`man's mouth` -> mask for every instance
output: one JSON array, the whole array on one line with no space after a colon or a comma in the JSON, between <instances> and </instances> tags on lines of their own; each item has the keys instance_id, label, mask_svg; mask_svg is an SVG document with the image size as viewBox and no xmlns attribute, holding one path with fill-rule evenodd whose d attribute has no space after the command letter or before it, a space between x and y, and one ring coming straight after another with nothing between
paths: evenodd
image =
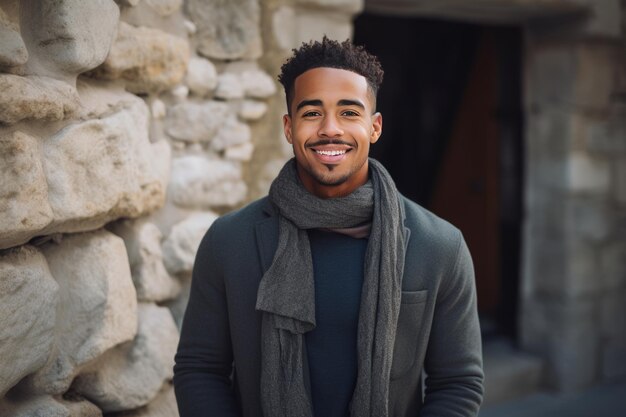
<instances>
[{"instance_id":1,"label":"man's mouth","mask_svg":"<svg viewBox=\"0 0 626 417\"><path fill-rule=\"evenodd\" d=\"M346 149L342 150L316 150L314 151L321 155L332 156L342 155L346 153L348 151Z\"/></svg>"},{"instance_id":2,"label":"man's mouth","mask_svg":"<svg viewBox=\"0 0 626 417\"><path fill-rule=\"evenodd\" d=\"M338 163L342 161L346 158L346 154L350 152L353 148L347 144L329 143L321 144L317 143L310 147L317 159L321 162L325 164L333 164Z\"/></svg>"}]
</instances>

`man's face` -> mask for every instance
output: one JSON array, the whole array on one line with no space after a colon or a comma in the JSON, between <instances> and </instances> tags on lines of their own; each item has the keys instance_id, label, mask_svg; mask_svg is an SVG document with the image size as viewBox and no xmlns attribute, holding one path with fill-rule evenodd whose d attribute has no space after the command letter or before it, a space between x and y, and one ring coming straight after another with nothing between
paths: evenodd
<instances>
[{"instance_id":1,"label":"man's face","mask_svg":"<svg viewBox=\"0 0 626 417\"><path fill-rule=\"evenodd\" d=\"M382 127L382 116L378 113L372 115L374 98L364 77L348 70L322 67L309 70L297 77L294 84L293 97L291 104L291 114L283 117L284 130L287 140L292 145L297 164L299 176L307 190L320 197L327 198L347 195L367 181L369 147L379 139Z\"/></svg>"}]
</instances>

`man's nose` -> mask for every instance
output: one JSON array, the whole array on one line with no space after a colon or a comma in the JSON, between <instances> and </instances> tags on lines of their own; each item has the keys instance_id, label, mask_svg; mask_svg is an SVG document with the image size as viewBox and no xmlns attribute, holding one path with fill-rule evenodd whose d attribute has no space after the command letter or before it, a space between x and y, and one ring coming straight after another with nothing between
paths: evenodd
<instances>
[{"instance_id":1,"label":"man's nose","mask_svg":"<svg viewBox=\"0 0 626 417\"><path fill-rule=\"evenodd\" d=\"M329 138L337 137L341 137L345 134L343 130L335 117L331 116L326 116L323 120L320 127L318 134L321 137L331 137Z\"/></svg>"}]
</instances>

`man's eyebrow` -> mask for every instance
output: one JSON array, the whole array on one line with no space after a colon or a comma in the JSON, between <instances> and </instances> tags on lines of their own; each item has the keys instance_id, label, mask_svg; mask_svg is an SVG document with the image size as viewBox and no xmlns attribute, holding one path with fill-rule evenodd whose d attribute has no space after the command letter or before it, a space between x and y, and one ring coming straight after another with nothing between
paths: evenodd
<instances>
[{"instance_id":1,"label":"man's eyebrow","mask_svg":"<svg viewBox=\"0 0 626 417\"><path fill-rule=\"evenodd\" d=\"M341 106L356 106L361 108L364 110L365 108L365 106L362 102L358 100L342 99L343 100L339 100L338 105Z\"/></svg>"},{"instance_id":2,"label":"man's eyebrow","mask_svg":"<svg viewBox=\"0 0 626 417\"><path fill-rule=\"evenodd\" d=\"M322 101L318 99L313 99L311 100L304 100L300 102L297 106L296 110L300 110L302 108L306 106L322 106Z\"/></svg>"}]
</instances>

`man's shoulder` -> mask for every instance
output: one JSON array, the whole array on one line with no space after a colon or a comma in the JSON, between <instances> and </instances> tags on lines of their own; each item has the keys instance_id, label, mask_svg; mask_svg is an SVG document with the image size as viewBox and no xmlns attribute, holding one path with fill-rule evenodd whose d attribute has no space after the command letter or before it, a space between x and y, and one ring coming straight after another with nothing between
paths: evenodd
<instances>
[{"instance_id":1,"label":"man's shoulder","mask_svg":"<svg viewBox=\"0 0 626 417\"><path fill-rule=\"evenodd\" d=\"M405 209L406 220L405 224L411 231L411 239L421 247L428 247L430 251L435 250L443 251L448 253L452 252L456 252L463 238L459 229L450 223L413 201L403 196L402 197Z\"/></svg>"},{"instance_id":2,"label":"man's shoulder","mask_svg":"<svg viewBox=\"0 0 626 417\"><path fill-rule=\"evenodd\" d=\"M223 235L230 235L254 230L255 225L260 222L269 218L273 211L272 206L267 196L249 203L245 206L219 217L213 224L211 228L211 232Z\"/></svg>"}]
</instances>

